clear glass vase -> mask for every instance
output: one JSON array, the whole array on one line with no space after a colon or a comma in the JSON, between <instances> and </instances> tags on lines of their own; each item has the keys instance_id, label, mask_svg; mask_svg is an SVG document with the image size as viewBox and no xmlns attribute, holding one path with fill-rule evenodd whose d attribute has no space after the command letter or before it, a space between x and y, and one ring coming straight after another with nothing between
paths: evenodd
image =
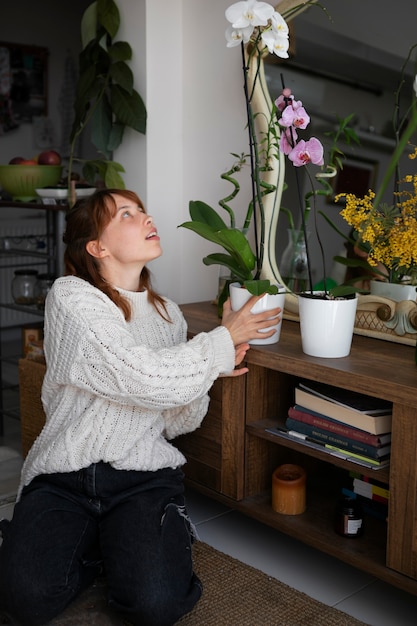
<instances>
[{"instance_id":1,"label":"clear glass vase","mask_svg":"<svg viewBox=\"0 0 417 626\"><path fill-rule=\"evenodd\" d=\"M288 242L281 258L279 267L280 273L284 282L291 291L298 292L304 291L309 288L308 281L308 269L306 247L303 229L296 229L288 228Z\"/></svg>"}]
</instances>

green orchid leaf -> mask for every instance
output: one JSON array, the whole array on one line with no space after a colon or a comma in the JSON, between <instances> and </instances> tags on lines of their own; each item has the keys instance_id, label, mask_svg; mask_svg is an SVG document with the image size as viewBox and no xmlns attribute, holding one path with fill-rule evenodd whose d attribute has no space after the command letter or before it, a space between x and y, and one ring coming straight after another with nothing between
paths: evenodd
<instances>
[{"instance_id":1,"label":"green orchid leaf","mask_svg":"<svg viewBox=\"0 0 417 626\"><path fill-rule=\"evenodd\" d=\"M206 266L215 265L221 265L228 268L231 272L231 276L240 281L244 281L251 277L251 273L243 270L242 266L235 262L235 260L229 255L221 253L213 253L203 258L203 262Z\"/></svg>"},{"instance_id":2,"label":"green orchid leaf","mask_svg":"<svg viewBox=\"0 0 417 626\"><path fill-rule=\"evenodd\" d=\"M110 89L111 97L111 103L112 109L119 122L143 134L146 134L146 119L147 117L145 105L142 99L136 90L133 90L131 94L130 94L118 85L111 85Z\"/></svg>"},{"instance_id":3,"label":"green orchid leaf","mask_svg":"<svg viewBox=\"0 0 417 626\"><path fill-rule=\"evenodd\" d=\"M369 280L370 275L381 276L385 280L387 276L386 272L382 271L376 266L369 264L365 259L355 258L349 258L341 256L334 256L333 260L347 267L358 268L362 268L365 272L364 278L365 277ZM359 278L355 279L359 281Z\"/></svg>"},{"instance_id":4,"label":"green orchid leaf","mask_svg":"<svg viewBox=\"0 0 417 626\"><path fill-rule=\"evenodd\" d=\"M269 280L248 280L244 282L244 286L252 295L273 294L278 294L278 289L276 285L271 285Z\"/></svg>"},{"instance_id":5,"label":"green orchid leaf","mask_svg":"<svg viewBox=\"0 0 417 626\"><path fill-rule=\"evenodd\" d=\"M193 221L204 223L210 226L217 231L229 228L223 220L214 209L205 203L201 201L189 201L189 210L190 216Z\"/></svg>"},{"instance_id":6,"label":"green orchid leaf","mask_svg":"<svg viewBox=\"0 0 417 626\"><path fill-rule=\"evenodd\" d=\"M237 262L241 264L250 271L254 270L256 266L256 258L246 238L240 230L236 229L223 229L217 233L220 244L223 247L235 258Z\"/></svg>"},{"instance_id":7,"label":"green orchid leaf","mask_svg":"<svg viewBox=\"0 0 417 626\"><path fill-rule=\"evenodd\" d=\"M329 292L334 298L339 297L346 298L351 297L353 298L356 293L364 293L364 290L353 286L345 284L346 285L340 285L330 288Z\"/></svg>"},{"instance_id":8,"label":"green orchid leaf","mask_svg":"<svg viewBox=\"0 0 417 626\"><path fill-rule=\"evenodd\" d=\"M256 259L245 236L238 230L225 228L221 230L216 230L206 223L193 221L191 222L185 222L179 226L191 230L203 238L216 244L224 248L233 258L235 263L242 268L241 271L247 275L254 270L256 263Z\"/></svg>"},{"instance_id":9,"label":"green orchid leaf","mask_svg":"<svg viewBox=\"0 0 417 626\"><path fill-rule=\"evenodd\" d=\"M362 260L358 258L349 258L342 256L337 255L333 257L334 261L346 266L351 267L360 267L369 270L373 269L366 260Z\"/></svg>"}]
</instances>

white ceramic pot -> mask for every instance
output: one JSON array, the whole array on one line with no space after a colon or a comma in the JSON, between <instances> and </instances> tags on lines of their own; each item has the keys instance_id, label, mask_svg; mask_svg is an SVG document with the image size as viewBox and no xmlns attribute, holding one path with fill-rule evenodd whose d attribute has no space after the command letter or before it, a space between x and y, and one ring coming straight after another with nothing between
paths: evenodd
<instances>
[{"instance_id":1,"label":"white ceramic pot","mask_svg":"<svg viewBox=\"0 0 417 626\"><path fill-rule=\"evenodd\" d=\"M357 306L357 298L329 300L298 296L300 327L303 351L306 355L328 358L338 358L347 356L350 352ZM318 296L324 292L313 292Z\"/></svg>"},{"instance_id":2,"label":"white ceramic pot","mask_svg":"<svg viewBox=\"0 0 417 626\"><path fill-rule=\"evenodd\" d=\"M412 285L392 283L374 280L370 280L370 294L383 297L399 302L406 300L416 301L417 295L417 287Z\"/></svg>"},{"instance_id":3,"label":"white ceramic pot","mask_svg":"<svg viewBox=\"0 0 417 626\"><path fill-rule=\"evenodd\" d=\"M278 285L279 290L279 294L265 294L255 305L251 310L253 313L257 313L270 310L279 307L284 311L285 297L285 285ZM235 311L239 310L252 296L248 290L242 287L239 283L235 282L230 284L229 289L232 309ZM276 331L273 336L262 339L256 339L249 341L250 344L255 345L261 345L277 343L280 337L282 322L282 315L280 315L279 322L273 327Z\"/></svg>"}]
</instances>

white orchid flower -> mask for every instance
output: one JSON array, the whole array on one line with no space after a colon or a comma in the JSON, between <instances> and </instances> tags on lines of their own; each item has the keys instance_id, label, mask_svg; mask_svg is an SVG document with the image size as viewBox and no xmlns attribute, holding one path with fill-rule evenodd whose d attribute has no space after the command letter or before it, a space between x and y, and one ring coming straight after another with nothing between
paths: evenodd
<instances>
[{"instance_id":1,"label":"white orchid flower","mask_svg":"<svg viewBox=\"0 0 417 626\"><path fill-rule=\"evenodd\" d=\"M255 27L250 26L241 29L237 29L230 25L226 30L225 35L227 42L227 47L234 47L238 45L242 42L245 44L249 41Z\"/></svg>"},{"instance_id":2,"label":"white orchid flower","mask_svg":"<svg viewBox=\"0 0 417 626\"><path fill-rule=\"evenodd\" d=\"M289 28L285 20L280 13L279 13L275 11L272 16L271 19L272 29L279 33L280 35L284 36L288 36L289 34Z\"/></svg>"},{"instance_id":3,"label":"white orchid flower","mask_svg":"<svg viewBox=\"0 0 417 626\"><path fill-rule=\"evenodd\" d=\"M282 35L272 30L268 30L263 32L261 36L264 43L267 47L270 54L274 54L281 58L288 58L289 41L288 36Z\"/></svg>"},{"instance_id":4,"label":"white orchid flower","mask_svg":"<svg viewBox=\"0 0 417 626\"><path fill-rule=\"evenodd\" d=\"M414 90L416 94L416 98L417 96L417 74L416 74L413 85Z\"/></svg>"},{"instance_id":5,"label":"white orchid flower","mask_svg":"<svg viewBox=\"0 0 417 626\"><path fill-rule=\"evenodd\" d=\"M272 16L274 12L274 7L268 3L255 0L243 0L228 7L225 12L226 19L230 22L235 29L242 29L248 27L250 24L252 27L259 26L266 26L269 20Z\"/></svg>"}]
</instances>

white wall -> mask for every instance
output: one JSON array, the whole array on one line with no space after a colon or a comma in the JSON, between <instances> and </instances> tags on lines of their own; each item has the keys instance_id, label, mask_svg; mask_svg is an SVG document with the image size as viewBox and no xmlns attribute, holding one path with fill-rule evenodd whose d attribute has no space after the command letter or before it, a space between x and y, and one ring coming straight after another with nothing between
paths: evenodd
<instances>
[{"instance_id":1,"label":"white wall","mask_svg":"<svg viewBox=\"0 0 417 626\"><path fill-rule=\"evenodd\" d=\"M226 49L224 11L230 3L226 0L162 0L156 3L152 0L119 0L118 4L124 17L121 37L133 45L135 56L133 67L136 76L145 78L145 84L138 80L139 90L145 95L148 114L148 130L145 138L130 132L115 156L126 167L125 185L136 190L143 198L158 227L164 252L163 257L150 265L158 291L181 303L211 299L216 295L218 268L204 266L201 258L214 250L212 246L193 233L176 227L189 218L188 201L201 199L215 207L228 189L218 176L233 162L230 153L247 151L242 75L239 49ZM242 209L248 204L242 192Z\"/></svg>"}]
</instances>

